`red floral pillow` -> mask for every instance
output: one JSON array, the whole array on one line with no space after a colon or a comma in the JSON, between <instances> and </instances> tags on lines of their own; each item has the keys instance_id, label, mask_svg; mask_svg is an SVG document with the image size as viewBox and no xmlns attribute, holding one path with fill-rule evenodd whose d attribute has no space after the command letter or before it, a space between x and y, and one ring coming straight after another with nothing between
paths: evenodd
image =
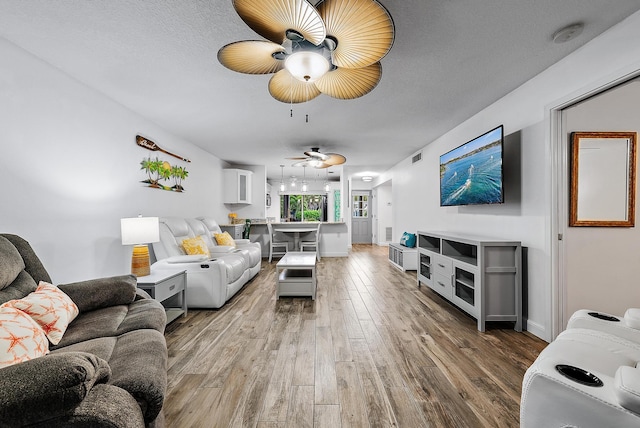
<instances>
[{"instance_id":1,"label":"red floral pillow","mask_svg":"<svg viewBox=\"0 0 640 428\"><path fill-rule=\"evenodd\" d=\"M75 303L63 292L53 285L41 280L35 292L31 293L22 299L9 301L6 305L11 306L24 312L40 325L51 343L55 345L59 343L70 322L78 315L79 311Z\"/></svg>"},{"instance_id":2,"label":"red floral pillow","mask_svg":"<svg viewBox=\"0 0 640 428\"><path fill-rule=\"evenodd\" d=\"M41 327L28 315L21 311L5 304L0 307L0 368L6 367L11 365L46 355L49 351L47 338Z\"/></svg>"}]
</instances>

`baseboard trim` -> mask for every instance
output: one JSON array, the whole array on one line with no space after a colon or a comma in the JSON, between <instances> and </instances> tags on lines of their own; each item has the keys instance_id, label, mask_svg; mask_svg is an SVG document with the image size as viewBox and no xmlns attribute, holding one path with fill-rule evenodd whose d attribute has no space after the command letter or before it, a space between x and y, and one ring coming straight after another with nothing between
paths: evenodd
<instances>
[{"instance_id":1,"label":"baseboard trim","mask_svg":"<svg viewBox=\"0 0 640 428\"><path fill-rule=\"evenodd\" d=\"M526 331L536 336L545 341L549 342L549 339L547 337L546 329L541 325L537 323L530 320L526 320Z\"/></svg>"}]
</instances>

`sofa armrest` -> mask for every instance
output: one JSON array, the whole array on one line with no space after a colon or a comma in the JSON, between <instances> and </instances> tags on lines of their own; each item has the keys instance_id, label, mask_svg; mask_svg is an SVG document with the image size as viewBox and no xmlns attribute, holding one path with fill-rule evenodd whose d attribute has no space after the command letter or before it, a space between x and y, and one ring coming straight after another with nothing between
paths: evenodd
<instances>
[{"instance_id":1,"label":"sofa armrest","mask_svg":"<svg viewBox=\"0 0 640 428\"><path fill-rule=\"evenodd\" d=\"M635 413L640 413L640 368L636 368L627 366L620 366L615 374L614 381L615 393L619 404L623 407Z\"/></svg>"},{"instance_id":2,"label":"sofa armrest","mask_svg":"<svg viewBox=\"0 0 640 428\"><path fill-rule=\"evenodd\" d=\"M251 243L250 239L235 239L235 242L237 246L245 246Z\"/></svg>"},{"instance_id":3,"label":"sofa armrest","mask_svg":"<svg viewBox=\"0 0 640 428\"><path fill-rule=\"evenodd\" d=\"M137 289L136 292L135 300L152 299L152 297L145 291L141 289Z\"/></svg>"},{"instance_id":4,"label":"sofa armrest","mask_svg":"<svg viewBox=\"0 0 640 428\"><path fill-rule=\"evenodd\" d=\"M106 307L129 304L134 301L136 294L137 281L135 276L131 275L118 276L96 279L67 284L62 284L57 287L69 296L78 307L81 312L85 312Z\"/></svg>"},{"instance_id":5,"label":"sofa armrest","mask_svg":"<svg viewBox=\"0 0 640 428\"><path fill-rule=\"evenodd\" d=\"M198 263L209 260L210 258L205 255L180 255L178 256L174 256L161 260L164 262L170 264Z\"/></svg>"},{"instance_id":6,"label":"sofa armrest","mask_svg":"<svg viewBox=\"0 0 640 428\"><path fill-rule=\"evenodd\" d=\"M65 352L52 354L0 369L0 420L3 426L21 426L64 416L81 403L95 384L107 381L112 373L106 361L89 353L79 352Z\"/></svg>"}]
</instances>

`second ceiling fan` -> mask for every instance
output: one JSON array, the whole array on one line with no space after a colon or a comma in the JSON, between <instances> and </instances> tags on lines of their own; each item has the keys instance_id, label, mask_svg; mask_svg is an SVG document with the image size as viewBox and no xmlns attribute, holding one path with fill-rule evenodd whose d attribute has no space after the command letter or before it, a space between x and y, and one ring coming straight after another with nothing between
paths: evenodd
<instances>
[{"instance_id":1,"label":"second ceiling fan","mask_svg":"<svg viewBox=\"0 0 640 428\"><path fill-rule=\"evenodd\" d=\"M306 167L312 167L321 169L342 164L346 162L345 156L335 153L321 153L318 147L314 147L309 151L304 151L305 157L292 157L287 159L294 160L298 160L291 166L297 167L301 166Z\"/></svg>"}]
</instances>

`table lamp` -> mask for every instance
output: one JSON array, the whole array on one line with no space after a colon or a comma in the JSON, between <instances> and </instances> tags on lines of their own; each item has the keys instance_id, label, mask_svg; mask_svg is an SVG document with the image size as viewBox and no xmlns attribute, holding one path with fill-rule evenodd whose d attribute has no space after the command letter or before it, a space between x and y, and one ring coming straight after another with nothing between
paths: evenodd
<instances>
[{"instance_id":1,"label":"table lamp","mask_svg":"<svg viewBox=\"0 0 640 428\"><path fill-rule=\"evenodd\" d=\"M159 241L159 222L157 217L144 217L140 216L135 218L125 218L121 219L121 231L122 245L134 245L132 254L131 273L137 277L146 276L150 274L150 264L148 244Z\"/></svg>"}]
</instances>

